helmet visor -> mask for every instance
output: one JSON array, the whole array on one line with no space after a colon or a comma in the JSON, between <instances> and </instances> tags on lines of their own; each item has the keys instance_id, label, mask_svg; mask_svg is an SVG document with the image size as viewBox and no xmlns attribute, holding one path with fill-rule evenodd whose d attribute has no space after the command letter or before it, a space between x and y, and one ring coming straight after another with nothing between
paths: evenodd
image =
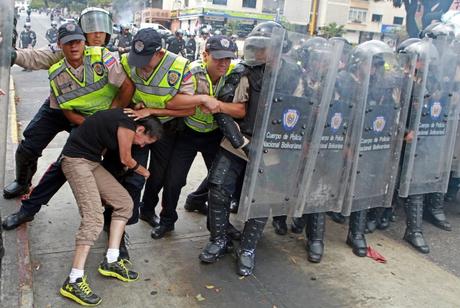
<instances>
[{"instance_id":1,"label":"helmet visor","mask_svg":"<svg viewBox=\"0 0 460 308\"><path fill-rule=\"evenodd\" d=\"M111 35L113 30L111 16L105 12L99 11L89 11L81 16L80 21L80 25L84 33L103 32L107 33L107 34Z\"/></svg>"}]
</instances>

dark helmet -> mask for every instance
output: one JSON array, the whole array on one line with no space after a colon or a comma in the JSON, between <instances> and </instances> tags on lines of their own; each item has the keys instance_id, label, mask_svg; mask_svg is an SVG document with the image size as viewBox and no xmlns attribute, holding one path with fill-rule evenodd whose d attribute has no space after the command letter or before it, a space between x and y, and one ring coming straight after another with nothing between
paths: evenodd
<instances>
[{"instance_id":1,"label":"dark helmet","mask_svg":"<svg viewBox=\"0 0 460 308\"><path fill-rule=\"evenodd\" d=\"M431 38L436 39L441 37L445 37L449 40L453 40L455 36L454 28L453 25L449 24L445 24L440 22L436 22L432 24L431 24L421 31L419 37L422 38Z\"/></svg>"},{"instance_id":2,"label":"dark helmet","mask_svg":"<svg viewBox=\"0 0 460 308\"><path fill-rule=\"evenodd\" d=\"M399 53L404 53L408 52L406 50L407 47L415 43L417 43L421 41L421 39L417 38L410 38L403 41L398 45L396 50L398 54Z\"/></svg>"},{"instance_id":3,"label":"dark helmet","mask_svg":"<svg viewBox=\"0 0 460 308\"><path fill-rule=\"evenodd\" d=\"M53 27L57 27L58 24L56 23L58 22L53 20L51 23L52 28Z\"/></svg>"},{"instance_id":4,"label":"dark helmet","mask_svg":"<svg viewBox=\"0 0 460 308\"><path fill-rule=\"evenodd\" d=\"M271 44L271 37L274 29L284 29L280 24L270 21L258 24L248 35L244 42L243 55L244 53L244 59L247 64L253 66L264 64L266 61L266 52ZM265 53L265 57L260 55Z\"/></svg>"},{"instance_id":5,"label":"dark helmet","mask_svg":"<svg viewBox=\"0 0 460 308\"><path fill-rule=\"evenodd\" d=\"M112 17L111 13L103 9L94 7L89 7L82 11L78 22L84 33L103 32L107 33L105 43L107 45L113 32Z\"/></svg>"},{"instance_id":6,"label":"dark helmet","mask_svg":"<svg viewBox=\"0 0 460 308\"><path fill-rule=\"evenodd\" d=\"M368 60L372 60L371 65L375 67L382 67L386 64L384 56L385 54L389 55L393 53L392 49L385 43L381 41L376 40L372 40L360 44L352 51L348 65L348 71L356 71L362 64L366 64Z\"/></svg>"},{"instance_id":7,"label":"dark helmet","mask_svg":"<svg viewBox=\"0 0 460 308\"><path fill-rule=\"evenodd\" d=\"M26 28L30 29L31 27L31 23L30 22L26 22L24 25L24 28Z\"/></svg>"},{"instance_id":8,"label":"dark helmet","mask_svg":"<svg viewBox=\"0 0 460 308\"><path fill-rule=\"evenodd\" d=\"M183 36L184 32L182 29L179 29L175 31L175 35L178 36Z\"/></svg>"},{"instance_id":9,"label":"dark helmet","mask_svg":"<svg viewBox=\"0 0 460 308\"><path fill-rule=\"evenodd\" d=\"M313 37L305 41L296 49L298 61L303 64L304 68L307 68L305 67L309 62L311 53L316 49L321 49L328 42L325 38L319 37Z\"/></svg>"}]
</instances>

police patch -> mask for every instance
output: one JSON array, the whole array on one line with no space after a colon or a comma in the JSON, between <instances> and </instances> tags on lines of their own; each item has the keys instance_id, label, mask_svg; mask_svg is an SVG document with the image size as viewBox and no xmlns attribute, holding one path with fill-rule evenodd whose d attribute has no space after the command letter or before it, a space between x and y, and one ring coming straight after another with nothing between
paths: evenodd
<instances>
[{"instance_id":1,"label":"police patch","mask_svg":"<svg viewBox=\"0 0 460 308\"><path fill-rule=\"evenodd\" d=\"M434 102L431 107L430 110L431 117L434 119L438 118L441 114L442 110L442 106L440 102Z\"/></svg>"},{"instance_id":2,"label":"police patch","mask_svg":"<svg viewBox=\"0 0 460 308\"><path fill-rule=\"evenodd\" d=\"M143 51L144 49L144 42L142 41L136 41L134 45L134 48L137 53L139 53Z\"/></svg>"},{"instance_id":3,"label":"police patch","mask_svg":"<svg viewBox=\"0 0 460 308\"><path fill-rule=\"evenodd\" d=\"M225 48L229 48L230 44L230 41L224 38L225 39L221 39L220 41L221 45Z\"/></svg>"},{"instance_id":4,"label":"police patch","mask_svg":"<svg viewBox=\"0 0 460 308\"><path fill-rule=\"evenodd\" d=\"M97 62L93 64L92 63L92 67L95 73L99 76L103 76L104 72L104 70L103 63L101 62Z\"/></svg>"},{"instance_id":5,"label":"police patch","mask_svg":"<svg viewBox=\"0 0 460 308\"><path fill-rule=\"evenodd\" d=\"M179 80L181 75L179 72L175 71L169 71L167 76L168 84L171 86L175 86Z\"/></svg>"},{"instance_id":6,"label":"police patch","mask_svg":"<svg viewBox=\"0 0 460 308\"><path fill-rule=\"evenodd\" d=\"M341 113L335 113L331 119L330 123L332 130L336 131L337 130L339 129L342 123L343 118Z\"/></svg>"},{"instance_id":7,"label":"police patch","mask_svg":"<svg viewBox=\"0 0 460 308\"><path fill-rule=\"evenodd\" d=\"M66 30L70 32L74 32L75 30L75 24L71 23L68 23L65 27Z\"/></svg>"},{"instance_id":8,"label":"police patch","mask_svg":"<svg viewBox=\"0 0 460 308\"><path fill-rule=\"evenodd\" d=\"M383 131L384 128L386 123L385 118L382 116L377 116L373 123L373 130L377 132L379 132Z\"/></svg>"},{"instance_id":9,"label":"police patch","mask_svg":"<svg viewBox=\"0 0 460 308\"><path fill-rule=\"evenodd\" d=\"M298 110L294 109L288 109L283 112L283 127L285 131L289 131L293 130L298 121L300 117L300 113Z\"/></svg>"}]
</instances>

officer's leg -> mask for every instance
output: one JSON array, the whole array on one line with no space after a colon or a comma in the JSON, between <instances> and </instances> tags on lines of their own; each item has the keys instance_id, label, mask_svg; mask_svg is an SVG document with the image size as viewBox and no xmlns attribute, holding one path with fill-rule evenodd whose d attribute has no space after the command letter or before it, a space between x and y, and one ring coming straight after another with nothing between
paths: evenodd
<instances>
[{"instance_id":1,"label":"officer's leg","mask_svg":"<svg viewBox=\"0 0 460 308\"><path fill-rule=\"evenodd\" d=\"M38 158L42 155L42 152L53 138L60 132L64 130L70 130L70 124L63 114L61 110L51 109L49 105L49 99L47 99L24 131L23 134L25 139L21 141L16 152L16 180L4 188L4 198L14 198L28 192L32 178L36 171Z\"/></svg>"},{"instance_id":2,"label":"officer's leg","mask_svg":"<svg viewBox=\"0 0 460 308\"><path fill-rule=\"evenodd\" d=\"M315 213L313 214L304 215L307 221L306 229L306 237L307 241L306 248L308 255L308 261L315 263L320 263L324 250L325 219L326 215L325 213Z\"/></svg>"},{"instance_id":3,"label":"officer's leg","mask_svg":"<svg viewBox=\"0 0 460 308\"><path fill-rule=\"evenodd\" d=\"M423 253L429 253L429 248L423 236L422 229L423 207L424 195L412 195L407 198L405 206L406 216L406 229L404 239L408 242L419 251Z\"/></svg>"},{"instance_id":4,"label":"officer's leg","mask_svg":"<svg viewBox=\"0 0 460 308\"><path fill-rule=\"evenodd\" d=\"M193 192L188 195L184 206L185 210L189 211L190 212L197 211L203 214L207 214L207 208L206 203L208 199L208 180L206 177L200 184L198 188Z\"/></svg>"},{"instance_id":5,"label":"officer's leg","mask_svg":"<svg viewBox=\"0 0 460 308\"><path fill-rule=\"evenodd\" d=\"M3 223L3 228L7 230L15 229L20 225L25 222L33 220L34 216L40 209L42 205L47 204L54 195L65 183L66 179L61 169L60 162L58 161L51 165L41 179L38 185L33 190L28 199L23 200L19 211L8 216Z\"/></svg>"},{"instance_id":6,"label":"officer's leg","mask_svg":"<svg viewBox=\"0 0 460 308\"><path fill-rule=\"evenodd\" d=\"M287 233L287 217L286 215L282 215L280 216L274 216L273 219L272 224L274 228L276 234L281 235L286 235Z\"/></svg>"},{"instance_id":7,"label":"officer's leg","mask_svg":"<svg viewBox=\"0 0 460 308\"><path fill-rule=\"evenodd\" d=\"M304 217L305 215L301 216L303 217L293 217L292 219L291 228L291 232L298 234L302 233L302 232L306 225L306 217Z\"/></svg>"},{"instance_id":8,"label":"officer's leg","mask_svg":"<svg viewBox=\"0 0 460 308\"><path fill-rule=\"evenodd\" d=\"M452 230L451 224L447 221L446 216L444 212L444 193L431 193L425 195L425 209L424 213L427 219L431 222L437 227L444 230L448 231Z\"/></svg>"},{"instance_id":9,"label":"officer's leg","mask_svg":"<svg viewBox=\"0 0 460 308\"><path fill-rule=\"evenodd\" d=\"M368 210L367 215L366 224L366 228L365 233L372 233L376 230L377 226L378 212L378 208L373 208Z\"/></svg>"},{"instance_id":10,"label":"officer's leg","mask_svg":"<svg viewBox=\"0 0 460 308\"><path fill-rule=\"evenodd\" d=\"M452 172L449 181L448 190L446 194L445 195L445 201L447 202L451 202L456 200L456 197L459 190L460 184L460 178L454 177Z\"/></svg>"},{"instance_id":11,"label":"officer's leg","mask_svg":"<svg viewBox=\"0 0 460 308\"><path fill-rule=\"evenodd\" d=\"M160 216L160 225L154 228L151 233L152 238L157 239L161 238L168 232L174 230L174 223L177 221L178 217L176 210L182 187L186 186L186 180L187 176L197 152L195 141L193 138L198 138L195 134L188 132L182 132L176 143L166 174L163 190L162 209Z\"/></svg>"},{"instance_id":12,"label":"officer's leg","mask_svg":"<svg viewBox=\"0 0 460 308\"><path fill-rule=\"evenodd\" d=\"M365 237L366 218L367 210L362 210L351 213L349 220L349 227L347 239L346 243L351 246L354 254L360 257L365 257L367 253L367 245Z\"/></svg>"},{"instance_id":13,"label":"officer's leg","mask_svg":"<svg viewBox=\"0 0 460 308\"><path fill-rule=\"evenodd\" d=\"M199 257L202 262L213 263L222 255L233 247L231 240L235 238L235 233L229 233L230 226L229 217L229 213L230 197L237 187L243 184L243 179L246 163L245 161L223 149L221 149L214 162L209 174L209 202L208 225L211 234L210 241L202 252Z\"/></svg>"},{"instance_id":14,"label":"officer's leg","mask_svg":"<svg viewBox=\"0 0 460 308\"><path fill-rule=\"evenodd\" d=\"M262 235L265 226L268 218L254 218L248 220L245 224L244 229L242 235L241 244L237 251L237 274L243 276L247 276L252 274L255 266L255 254L256 248L258 241Z\"/></svg>"},{"instance_id":15,"label":"officer's leg","mask_svg":"<svg viewBox=\"0 0 460 308\"><path fill-rule=\"evenodd\" d=\"M346 220L346 218L340 213L330 211L326 213L333 221L340 224L344 224Z\"/></svg>"},{"instance_id":16,"label":"officer's leg","mask_svg":"<svg viewBox=\"0 0 460 308\"><path fill-rule=\"evenodd\" d=\"M166 173L173 150L176 142L177 132L172 128L168 128L167 123L164 125L165 131L164 135L160 140L149 146L150 148L150 157L149 168L150 176L147 180L141 204L140 205L140 214L139 218L149 223L152 227L156 227L159 223L159 219L155 212L155 208L159 201L159 194L164 185Z\"/></svg>"}]
</instances>

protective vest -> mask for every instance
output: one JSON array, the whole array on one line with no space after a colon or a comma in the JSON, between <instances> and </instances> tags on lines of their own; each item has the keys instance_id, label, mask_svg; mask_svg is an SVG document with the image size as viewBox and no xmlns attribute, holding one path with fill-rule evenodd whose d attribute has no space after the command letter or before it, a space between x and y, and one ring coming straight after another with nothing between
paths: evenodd
<instances>
[{"instance_id":1,"label":"protective vest","mask_svg":"<svg viewBox=\"0 0 460 308\"><path fill-rule=\"evenodd\" d=\"M111 104L116 94L118 89L108 83L108 71L104 64L102 53L103 53L104 47L85 47L83 63L84 66L83 81L74 76L63 59L52 66L48 71L49 75L50 85L53 92L61 109L66 110L74 110L86 116L91 115L98 111L110 109ZM66 74L78 84L80 88L64 93L60 87L56 84L56 78L62 74Z\"/></svg>"},{"instance_id":2,"label":"protective vest","mask_svg":"<svg viewBox=\"0 0 460 308\"><path fill-rule=\"evenodd\" d=\"M206 70L205 64L200 60L193 62L190 66L190 71L193 75L196 89L198 85L197 79L206 80L208 85L207 93L196 93L199 94L206 94L215 97L217 97L222 87L224 86L226 79L230 74L234 68L237 63L232 61L225 75L220 78L219 82L214 90L211 79ZM210 132L218 128L218 126L212 114L207 114L201 111L200 107L196 107L195 114L184 119L186 125L192 129L198 132L204 132L202 133Z\"/></svg>"},{"instance_id":3,"label":"protective vest","mask_svg":"<svg viewBox=\"0 0 460 308\"><path fill-rule=\"evenodd\" d=\"M177 93L180 87L183 76L188 60L184 58L169 52L166 53L151 75L147 80L142 79L137 73L135 67L129 67L127 54L123 55L121 59L121 64L128 75L135 85L135 91L132 99L135 104L143 102L147 108L165 109L167 102L171 100ZM164 116L162 117L158 117L163 123L173 118L171 117Z\"/></svg>"}]
</instances>

